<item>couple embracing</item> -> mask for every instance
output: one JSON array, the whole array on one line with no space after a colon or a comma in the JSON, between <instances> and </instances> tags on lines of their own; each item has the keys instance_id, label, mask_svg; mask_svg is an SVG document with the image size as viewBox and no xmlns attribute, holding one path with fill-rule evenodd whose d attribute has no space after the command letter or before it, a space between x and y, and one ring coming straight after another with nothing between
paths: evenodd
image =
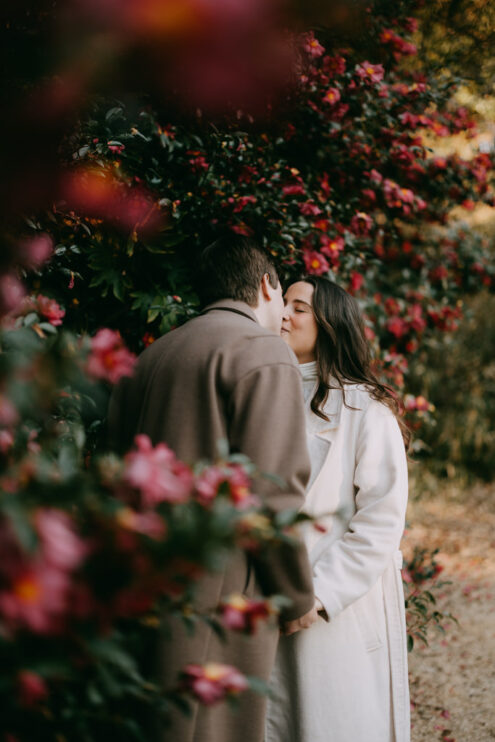
<instances>
[{"instance_id":1,"label":"couple embracing","mask_svg":"<svg viewBox=\"0 0 495 742\"><path fill-rule=\"evenodd\" d=\"M252 486L274 511L299 508L316 517L322 528L308 527L299 545L287 545L254 558L239 551L216 573L203 578L198 585L197 606L207 612L232 593L244 592L249 598L278 593L292 601L281 617L280 628L261 624L252 638L232 633L223 643L207 625L200 625L191 638L178 622L170 642L163 642L157 664L160 680L166 690L174 687L179 672L188 663L223 662L270 682L270 699L246 691L236 711L224 704L213 707L195 705L191 718L175 713L170 727L154 738L172 742L409 742L409 709L404 604L400 574L401 558L398 549L404 525L407 491L406 434L399 419L398 405L393 393L374 376L360 308L354 298L328 279L310 276L288 286L284 295L271 257L250 238L233 236L220 239L204 250L199 268L199 292L205 308L200 315L151 345L141 356L133 377L120 383L111 401L108 424L114 448L127 451L136 433L147 433L154 444L164 440L182 460L216 459L218 440L227 439L231 451L246 454L262 472L274 474L284 482L283 489L272 479L259 478Z\"/></svg>"}]
</instances>

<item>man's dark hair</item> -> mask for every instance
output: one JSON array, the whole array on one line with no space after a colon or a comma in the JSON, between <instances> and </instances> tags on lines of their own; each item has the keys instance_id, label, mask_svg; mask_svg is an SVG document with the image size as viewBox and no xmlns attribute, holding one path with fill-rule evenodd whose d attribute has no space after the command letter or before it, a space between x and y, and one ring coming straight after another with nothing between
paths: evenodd
<instances>
[{"instance_id":1,"label":"man's dark hair","mask_svg":"<svg viewBox=\"0 0 495 742\"><path fill-rule=\"evenodd\" d=\"M276 288L279 282L277 271L267 252L253 238L232 234L221 237L205 248L201 255L196 276L197 291L204 306L222 299L232 299L245 302L252 307L257 305L259 288L264 275L268 274L271 287Z\"/></svg>"}]
</instances>

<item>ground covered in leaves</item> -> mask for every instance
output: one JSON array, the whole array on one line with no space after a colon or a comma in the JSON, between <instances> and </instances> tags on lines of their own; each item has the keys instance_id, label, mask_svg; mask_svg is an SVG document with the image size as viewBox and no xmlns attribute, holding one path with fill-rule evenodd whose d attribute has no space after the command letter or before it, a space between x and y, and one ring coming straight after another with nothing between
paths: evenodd
<instances>
[{"instance_id":1,"label":"ground covered in leaves","mask_svg":"<svg viewBox=\"0 0 495 742\"><path fill-rule=\"evenodd\" d=\"M445 635L432 630L428 648L417 644L409 657L412 707L412 742L493 742L495 738L495 486L481 485L467 488L451 485L434 486L432 482L414 482L408 514L408 527L402 548L406 555L416 546L440 549L436 560L443 566L441 578L447 582L437 593L438 605L442 611L453 614L458 621L445 621Z\"/></svg>"}]
</instances>

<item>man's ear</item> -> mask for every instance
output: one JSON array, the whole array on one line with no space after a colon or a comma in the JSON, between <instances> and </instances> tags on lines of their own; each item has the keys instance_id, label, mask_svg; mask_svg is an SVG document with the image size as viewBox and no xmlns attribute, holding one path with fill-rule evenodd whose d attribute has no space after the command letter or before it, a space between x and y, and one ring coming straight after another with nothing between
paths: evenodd
<instances>
[{"instance_id":1,"label":"man's ear","mask_svg":"<svg viewBox=\"0 0 495 742\"><path fill-rule=\"evenodd\" d=\"M269 274L265 273L262 278L260 286L260 290L262 298L267 301L271 301L272 298L270 289L271 289Z\"/></svg>"}]
</instances>

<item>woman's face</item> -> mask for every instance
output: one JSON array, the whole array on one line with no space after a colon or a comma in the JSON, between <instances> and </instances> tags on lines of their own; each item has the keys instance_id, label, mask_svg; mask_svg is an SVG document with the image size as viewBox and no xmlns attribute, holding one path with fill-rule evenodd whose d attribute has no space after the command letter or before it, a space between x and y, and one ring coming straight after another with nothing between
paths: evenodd
<instances>
[{"instance_id":1,"label":"woman's face","mask_svg":"<svg viewBox=\"0 0 495 742\"><path fill-rule=\"evenodd\" d=\"M287 290L284 297L285 306L282 321L281 335L297 356L299 363L305 363L315 360L316 341L318 332L318 327L312 306L314 287L310 284L303 281L299 281L291 285Z\"/></svg>"}]
</instances>

